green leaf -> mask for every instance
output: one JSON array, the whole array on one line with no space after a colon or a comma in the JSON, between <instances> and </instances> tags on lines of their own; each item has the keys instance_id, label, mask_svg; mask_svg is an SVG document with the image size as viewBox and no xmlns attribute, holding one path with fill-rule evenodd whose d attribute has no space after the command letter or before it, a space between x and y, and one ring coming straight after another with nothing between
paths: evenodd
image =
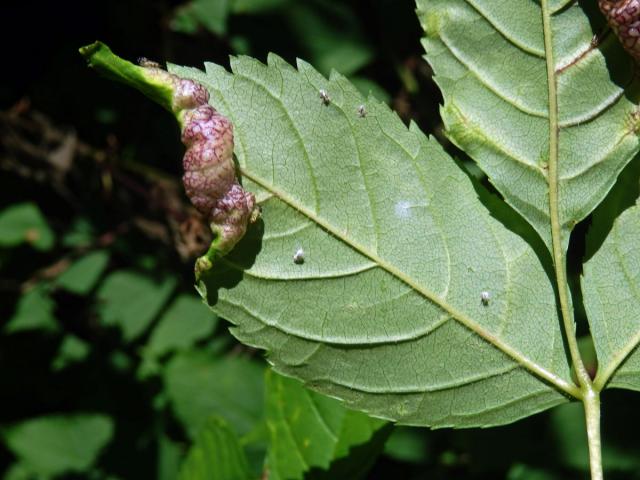
<instances>
[{"instance_id":1,"label":"green leaf","mask_svg":"<svg viewBox=\"0 0 640 480\"><path fill-rule=\"evenodd\" d=\"M67 227L62 238L62 243L65 247L74 248L85 248L91 245L95 240L95 232L91 223L87 217L77 217L73 220L72 224Z\"/></svg>"},{"instance_id":2,"label":"green leaf","mask_svg":"<svg viewBox=\"0 0 640 480\"><path fill-rule=\"evenodd\" d=\"M87 295L93 288L108 265L109 261L109 252L102 250L98 250L87 254L76 261L56 279L55 285L78 295Z\"/></svg>"},{"instance_id":3,"label":"green leaf","mask_svg":"<svg viewBox=\"0 0 640 480\"><path fill-rule=\"evenodd\" d=\"M90 347L88 343L73 335L67 334L64 338L60 346L57 354L52 363L52 368L54 371L61 370L70 364L83 361L90 354Z\"/></svg>"},{"instance_id":4,"label":"green leaf","mask_svg":"<svg viewBox=\"0 0 640 480\"><path fill-rule=\"evenodd\" d=\"M194 0L187 5L179 7L172 22L171 26L174 30L186 33L194 33L198 25L202 25L211 32L217 35L222 35L226 33L227 27L227 18L229 14L231 0Z\"/></svg>"},{"instance_id":5,"label":"green leaf","mask_svg":"<svg viewBox=\"0 0 640 480\"><path fill-rule=\"evenodd\" d=\"M12 333L29 330L37 330L56 331L58 328L58 324L54 315L55 303L50 297L47 285L40 284L35 287L21 296L17 303L15 312L4 327L5 332Z\"/></svg>"},{"instance_id":6,"label":"green leaf","mask_svg":"<svg viewBox=\"0 0 640 480\"><path fill-rule=\"evenodd\" d=\"M307 390L300 382L268 372L266 381L267 403L266 420L270 435L268 458L269 478L290 480L308 478L304 475L316 469L323 470L323 478L361 478L371 466L380 452L389 431L384 421L371 418L360 412L348 410L338 401Z\"/></svg>"},{"instance_id":7,"label":"green leaf","mask_svg":"<svg viewBox=\"0 0 640 480\"><path fill-rule=\"evenodd\" d=\"M0 212L0 247L13 247L24 243L28 243L34 248L38 250L45 251L49 250L53 247L55 240L54 234L37 206L33 203L20 203L6 208Z\"/></svg>"},{"instance_id":8,"label":"green leaf","mask_svg":"<svg viewBox=\"0 0 640 480\"><path fill-rule=\"evenodd\" d=\"M255 14L268 12L289 4L293 0L231 0L232 4L232 9L234 14Z\"/></svg>"},{"instance_id":9,"label":"green leaf","mask_svg":"<svg viewBox=\"0 0 640 480\"><path fill-rule=\"evenodd\" d=\"M33 480L33 476L31 472L21 463L18 462L11 465L5 472L2 478L4 480Z\"/></svg>"},{"instance_id":10,"label":"green leaf","mask_svg":"<svg viewBox=\"0 0 640 480\"><path fill-rule=\"evenodd\" d=\"M628 209L616 220L611 231L601 247L585 265L582 284L584 303L588 316L598 360L598 372L594 383L599 389L606 386L640 390L640 354L637 347L640 342L640 318L637 314L640 310L640 253L637 247L640 243L640 206L637 205Z\"/></svg>"},{"instance_id":11,"label":"green leaf","mask_svg":"<svg viewBox=\"0 0 640 480\"><path fill-rule=\"evenodd\" d=\"M100 452L110 440L113 434L113 424L110 418L102 415L76 414L74 415L52 415L28 420L13 426L4 429L2 435L9 449L19 458L22 465L31 472L43 475L57 475L67 472L85 472L92 466Z\"/></svg>"},{"instance_id":12,"label":"green leaf","mask_svg":"<svg viewBox=\"0 0 640 480\"><path fill-rule=\"evenodd\" d=\"M97 293L98 301L98 310L104 324L119 326L126 341L132 341L143 333L157 315L172 293L176 284L176 279L166 277L157 282L148 276L132 271L122 270L111 273L102 283Z\"/></svg>"},{"instance_id":13,"label":"green leaf","mask_svg":"<svg viewBox=\"0 0 640 480\"><path fill-rule=\"evenodd\" d=\"M614 183L618 174L639 150L636 110L639 97L638 81L632 59L623 52L612 31L608 30L597 47L592 42L595 33L604 32L604 20L595 2L551 2L549 15L543 12L539 3L528 0L418 0L417 5L422 25L427 35L423 43L445 101L441 112L449 137L478 163L507 201L533 225L547 245L551 245L551 223L554 217L549 193L558 191L557 216L564 248L568 245L570 230L598 205ZM550 138L559 138L558 156L550 154ZM547 59L555 70L547 79ZM557 116L551 107L550 99L557 99ZM543 24L549 20L546 45ZM553 95L552 85L557 85L557 95ZM557 176L552 165L557 163Z\"/></svg>"},{"instance_id":14,"label":"green leaf","mask_svg":"<svg viewBox=\"0 0 640 480\"><path fill-rule=\"evenodd\" d=\"M267 13L288 4L291 0L194 0L186 5L177 8L171 23L171 29L188 34L195 34L200 24L215 35L224 35L227 31L227 25L229 14L256 14Z\"/></svg>"},{"instance_id":15,"label":"green leaf","mask_svg":"<svg viewBox=\"0 0 640 480\"><path fill-rule=\"evenodd\" d=\"M158 439L158 465L157 469L158 471L157 480L175 480L178 476L180 466L183 456L182 450L178 443L174 442L165 435L161 435Z\"/></svg>"},{"instance_id":16,"label":"green leaf","mask_svg":"<svg viewBox=\"0 0 640 480\"><path fill-rule=\"evenodd\" d=\"M375 82L365 77L351 77L350 80L352 83L364 97L368 97L370 95L383 102L388 104L391 102L391 98L388 92L381 86Z\"/></svg>"},{"instance_id":17,"label":"green leaf","mask_svg":"<svg viewBox=\"0 0 640 480\"><path fill-rule=\"evenodd\" d=\"M554 410L550 415L550 429L554 437L555 452L560 463L564 466L585 472L589 472L589 455L584 418L584 410L579 403L571 403ZM603 465L605 471L639 472L640 464L636 449L625 448L628 444L621 448L611 438L610 441L605 441L602 447Z\"/></svg>"},{"instance_id":18,"label":"green leaf","mask_svg":"<svg viewBox=\"0 0 640 480\"><path fill-rule=\"evenodd\" d=\"M241 244L199 288L220 315L236 324L233 333L246 344L266 349L275 370L300 379L321 392L347 400L351 407L406 424L463 427L505 424L566 401L566 395L579 395L571 382L551 284L531 247L493 218L479 200L471 182L434 139L427 138L414 124L408 130L386 106L372 99L365 100L345 78L334 73L329 82L307 64L299 61L297 70L271 54L267 67L247 57L232 59L233 75L213 64L206 64L207 74L194 69L172 67L172 72L202 81L211 92L213 104L234 121L237 154L247 188L255 192L263 207L263 223L249 232ZM304 263L293 262L294 252L304 249ZM328 105L319 98L319 90L326 90L331 100ZM484 290L491 295L486 305L480 298Z\"/></svg>"},{"instance_id":19,"label":"green leaf","mask_svg":"<svg viewBox=\"0 0 640 480\"><path fill-rule=\"evenodd\" d=\"M335 69L346 75L354 73L369 63L374 58L374 51L364 37L362 33L358 18L348 6L335 2L318 2L314 5L310 5L305 2L295 2L286 8L286 17L289 25L298 41L308 53L308 58L323 74Z\"/></svg>"},{"instance_id":20,"label":"green leaf","mask_svg":"<svg viewBox=\"0 0 640 480\"><path fill-rule=\"evenodd\" d=\"M146 353L152 356L159 357L171 351L189 348L198 341L211 335L217 323L217 316L200 300L192 295L181 294L175 299L162 316L153 331L146 349Z\"/></svg>"},{"instance_id":21,"label":"green leaf","mask_svg":"<svg viewBox=\"0 0 640 480\"><path fill-rule=\"evenodd\" d=\"M428 437L429 434L422 429L406 427L396 427L391 434L384 447L384 453L393 458L400 461L414 463L425 463L430 457L430 443Z\"/></svg>"},{"instance_id":22,"label":"green leaf","mask_svg":"<svg viewBox=\"0 0 640 480\"><path fill-rule=\"evenodd\" d=\"M179 354L171 359L166 369L164 377L167 394L171 401L175 412L190 436L194 438L208 416L215 414L225 419L240 436L246 434L256 427L262 417L264 405L263 378L264 368L258 364L242 358L215 358L205 352L194 351Z\"/></svg>"},{"instance_id":23,"label":"green leaf","mask_svg":"<svg viewBox=\"0 0 640 480\"><path fill-rule=\"evenodd\" d=\"M179 480L248 480L252 478L246 456L233 430L227 425L223 419L214 416L208 419L201 430L180 471Z\"/></svg>"},{"instance_id":24,"label":"green leaf","mask_svg":"<svg viewBox=\"0 0 640 480\"><path fill-rule=\"evenodd\" d=\"M534 468L526 465L520 464L516 464L511 468L507 474L506 479L509 480L556 480L559 478L557 476L549 472L539 469Z\"/></svg>"},{"instance_id":25,"label":"green leaf","mask_svg":"<svg viewBox=\"0 0 640 480\"><path fill-rule=\"evenodd\" d=\"M636 155L634 159L619 176L615 185L611 190L605 199L596 209L592 214L591 223L586 240L586 251L585 255L587 261L598 250L609 234L615 221L623 211L635 204L640 195L640 155Z\"/></svg>"}]
</instances>

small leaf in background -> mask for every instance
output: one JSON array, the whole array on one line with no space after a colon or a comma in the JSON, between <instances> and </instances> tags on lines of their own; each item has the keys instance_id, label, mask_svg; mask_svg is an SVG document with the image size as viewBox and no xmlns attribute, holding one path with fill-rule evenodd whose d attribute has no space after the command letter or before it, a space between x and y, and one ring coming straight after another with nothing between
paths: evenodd
<instances>
[{"instance_id":1,"label":"small leaf in background","mask_svg":"<svg viewBox=\"0 0 640 480\"><path fill-rule=\"evenodd\" d=\"M152 332L145 352L155 357L159 357L169 352L188 348L198 341L211 335L217 324L218 318L201 300L193 295L181 294L175 299L162 316Z\"/></svg>"},{"instance_id":2,"label":"small leaf in background","mask_svg":"<svg viewBox=\"0 0 640 480\"><path fill-rule=\"evenodd\" d=\"M111 419L103 415L77 414L73 415L52 415L28 420L5 429L2 435L8 447L19 459L24 468L35 474L44 475L57 475L67 472L85 472L92 466L100 452L112 438L113 432L113 424Z\"/></svg>"},{"instance_id":3,"label":"small leaf in background","mask_svg":"<svg viewBox=\"0 0 640 480\"><path fill-rule=\"evenodd\" d=\"M55 280L55 285L66 290L79 295L87 295L93 288L108 265L109 261L109 253L104 250L98 250L89 253L77 260Z\"/></svg>"},{"instance_id":4,"label":"small leaf in background","mask_svg":"<svg viewBox=\"0 0 640 480\"><path fill-rule=\"evenodd\" d=\"M197 29L199 25L203 25L209 31L217 35L222 35L226 33L227 27L227 19L230 7L230 0L194 0L190 3L179 7L171 23L171 29L184 33L194 33Z\"/></svg>"},{"instance_id":5,"label":"small leaf in background","mask_svg":"<svg viewBox=\"0 0 640 480\"><path fill-rule=\"evenodd\" d=\"M571 403L559 407L551 411L551 427L555 440L557 459L562 465L585 473L589 471L589 457L583 407L578 403ZM635 448L623 449L616 445L611 440L603 443L602 449L603 465L605 471L636 472L640 471L640 459Z\"/></svg>"},{"instance_id":6,"label":"small leaf in background","mask_svg":"<svg viewBox=\"0 0 640 480\"><path fill-rule=\"evenodd\" d=\"M253 477L250 471L248 462L245 454L234 431L229 427L223 419L215 416L208 419L201 429L193 446L180 470L179 480L249 480Z\"/></svg>"},{"instance_id":7,"label":"small leaf in background","mask_svg":"<svg viewBox=\"0 0 640 480\"><path fill-rule=\"evenodd\" d=\"M133 364L131 357L122 351L115 351L110 355L108 359L109 363L114 370L124 373L131 369Z\"/></svg>"},{"instance_id":8,"label":"small leaf in background","mask_svg":"<svg viewBox=\"0 0 640 480\"><path fill-rule=\"evenodd\" d=\"M16 462L9 467L4 474L2 478L4 480L33 480L33 475L22 463Z\"/></svg>"},{"instance_id":9,"label":"small leaf in background","mask_svg":"<svg viewBox=\"0 0 640 480\"><path fill-rule=\"evenodd\" d=\"M263 375L265 367L259 363L236 357L216 358L204 352L193 352L180 353L172 358L167 366L164 377L167 393L173 405L174 411L191 437L195 437L205 419L212 414L217 414L226 420L239 435L247 434L261 421L264 407L264 386Z\"/></svg>"},{"instance_id":10,"label":"small leaf in background","mask_svg":"<svg viewBox=\"0 0 640 480\"><path fill-rule=\"evenodd\" d=\"M133 340L143 333L159 312L173 291L176 283L175 279L167 277L158 282L149 277L134 271L122 270L110 274L102 283L97 293L99 304L98 309L104 325L115 325L120 327L125 341Z\"/></svg>"},{"instance_id":11,"label":"small leaf in background","mask_svg":"<svg viewBox=\"0 0 640 480\"><path fill-rule=\"evenodd\" d=\"M509 480L556 480L559 478L557 476L543 470L534 468L523 464L516 464L511 468L507 474L506 479Z\"/></svg>"},{"instance_id":12,"label":"small leaf in background","mask_svg":"<svg viewBox=\"0 0 640 480\"><path fill-rule=\"evenodd\" d=\"M350 80L362 95L367 98L371 95L380 101L389 104L391 100L391 97L387 91L377 83L365 77L351 77Z\"/></svg>"},{"instance_id":13,"label":"small leaf in background","mask_svg":"<svg viewBox=\"0 0 640 480\"><path fill-rule=\"evenodd\" d=\"M80 362L86 358L90 352L90 346L84 341L72 334L67 334L64 338L59 348L58 352L51 365L54 371L62 370L71 363Z\"/></svg>"},{"instance_id":14,"label":"small leaf in background","mask_svg":"<svg viewBox=\"0 0 640 480\"><path fill-rule=\"evenodd\" d=\"M40 284L21 296L17 303L15 313L9 320L4 329L8 333L14 333L19 331L32 330L43 330L54 331L58 329L58 324L54 315L55 303L49 296L48 288L46 285Z\"/></svg>"},{"instance_id":15,"label":"small leaf in background","mask_svg":"<svg viewBox=\"0 0 640 480\"><path fill-rule=\"evenodd\" d=\"M551 429L556 439L558 461L563 465L567 467L583 471L588 471L589 467L589 463L588 448L586 436L586 429L584 425L584 411L581 405L576 402L556 408L550 412L550 419Z\"/></svg>"},{"instance_id":16,"label":"small leaf in background","mask_svg":"<svg viewBox=\"0 0 640 480\"><path fill-rule=\"evenodd\" d=\"M293 1L291 0L231 0L232 4L232 10L234 14L251 14L264 13L282 7Z\"/></svg>"},{"instance_id":17,"label":"small leaf in background","mask_svg":"<svg viewBox=\"0 0 640 480\"><path fill-rule=\"evenodd\" d=\"M424 463L428 461L430 457L428 434L424 429L420 429L409 427L403 427L399 426L394 429L384 447L384 453L388 456L397 460L412 463Z\"/></svg>"},{"instance_id":18,"label":"small leaf in background","mask_svg":"<svg viewBox=\"0 0 640 480\"><path fill-rule=\"evenodd\" d=\"M334 69L345 75L349 75L359 70L374 59L374 51L362 33L359 20L353 11L337 2L322 2L320 6L312 6L304 2L296 2L286 9L286 14L288 23L298 41L307 52L307 60L322 73L327 74Z\"/></svg>"},{"instance_id":19,"label":"small leaf in background","mask_svg":"<svg viewBox=\"0 0 640 480\"><path fill-rule=\"evenodd\" d=\"M175 480L178 476L179 471L183 456L182 450L180 445L170 439L165 435L161 435L158 441L158 468L157 480Z\"/></svg>"},{"instance_id":20,"label":"small leaf in background","mask_svg":"<svg viewBox=\"0 0 640 480\"><path fill-rule=\"evenodd\" d=\"M229 38L229 43L234 53L240 55L251 55L251 44L248 38L244 36L238 35Z\"/></svg>"},{"instance_id":21,"label":"small leaf in background","mask_svg":"<svg viewBox=\"0 0 640 480\"><path fill-rule=\"evenodd\" d=\"M340 401L318 394L307 389L299 381L281 376L269 370L266 375L267 397L267 407L266 416L270 437L268 456L270 479L303 479L308 472L315 470L314 474L322 478L359 478L364 475L374 462L377 455L382 449L388 434L377 435L387 425L385 421L369 417L363 413L346 409ZM362 447L356 454L357 446Z\"/></svg>"},{"instance_id":22,"label":"small leaf in background","mask_svg":"<svg viewBox=\"0 0 640 480\"><path fill-rule=\"evenodd\" d=\"M55 236L38 207L32 203L21 203L8 207L0 212L0 247L13 247L25 243L30 244L33 248L43 251L49 250L53 247L55 240Z\"/></svg>"},{"instance_id":23,"label":"small leaf in background","mask_svg":"<svg viewBox=\"0 0 640 480\"><path fill-rule=\"evenodd\" d=\"M81 217L77 217L63 235L62 242L63 245L70 248L85 247L89 245L94 241L95 233L92 225L87 218Z\"/></svg>"}]
</instances>

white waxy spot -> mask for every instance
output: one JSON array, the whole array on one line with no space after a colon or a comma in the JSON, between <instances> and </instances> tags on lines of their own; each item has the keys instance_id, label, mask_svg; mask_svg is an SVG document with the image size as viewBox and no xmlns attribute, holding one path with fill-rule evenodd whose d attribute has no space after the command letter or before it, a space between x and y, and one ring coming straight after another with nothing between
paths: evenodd
<instances>
[{"instance_id":1,"label":"white waxy spot","mask_svg":"<svg viewBox=\"0 0 640 480\"><path fill-rule=\"evenodd\" d=\"M396 216L402 218L407 218L411 216L411 212L412 204L407 201L401 200L396 203L394 209Z\"/></svg>"},{"instance_id":2,"label":"white waxy spot","mask_svg":"<svg viewBox=\"0 0 640 480\"><path fill-rule=\"evenodd\" d=\"M488 291L482 291L480 297L481 295L481 301L484 306L487 306L489 303L491 296L490 292Z\"/></svg>"},{"instance_id":3,"label":"white waxy spot","mask_svg":"<svg viewBox=\"0 0 640 480\"><path fill-rule=\"evenodd\" d=\"M298 248L295 253L294 252L293 259L294 263L299 265L304 263L305 259L305 254L303 249L302 248Z\"/></svg>"}]
</instances>

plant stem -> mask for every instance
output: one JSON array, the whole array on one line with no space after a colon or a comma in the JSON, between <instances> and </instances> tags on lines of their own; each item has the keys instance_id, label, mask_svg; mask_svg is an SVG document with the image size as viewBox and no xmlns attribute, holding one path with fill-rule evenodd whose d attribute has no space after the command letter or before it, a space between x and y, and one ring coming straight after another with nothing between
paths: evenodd
<instances>
[{"instance_id":1,"label":"plant stem","mask_svg":"<svg viewBox=\"0 0 640 480\"><path fill-rule=\"evenodd\" d=\"M585 415L589 450L591 479L594 480L603 480L602 458L601 451L600 416L600 401L599 392L592 389L585 394L583 401L585 410Z\"/></svg>"},{"instance_id":2,"label":"plant stem","mask_svg":"<svg viewBox=\"0 0 640 480\"><path fill-rule=\"evenodd\" d=\"M569 295L561 225L559 207L558 167L559 155L559 132L557 86L553 45L553 36L551 24L551 13L548 0L541 0L545 52L546 56L548 89L549 97L549 148L548 171L549 201L552 241L553 260L563 325L570 352L572 362L582 394L582 401L584 405L588 440L591 476L592 480L603 480L600 426L600 403L599 392L594 389L593 384L580 355L575 330L575 326L569 302Z\"/></svg>"},{"instance_id":3,"label":"plant stem","mask_svg":"<svg viewBox=\"0 0 640 480\"><path fill-rule=\"evenodd\" d=\"M575 333L575 327L569 304L569 298L562 238L562 227L560 222L559 205L558 172L558 155L559 133L557 89L553 48L551 21L551 15L549 7L549 0L541 0L542 10L544 39L547 69L547 74L549 98L549 152L548 167L549 202L552 240L553 260L563 323L573 365L580 385L584 390L591 387L591 380L581 358Z\"/></svg>"},{"instance_id":4,"label":"plant stem","mask_svg":"<svg viewBox=\"0 0 640 480\"><path fill-rule=\"evenodd\" d=\"M138 90L155 102L175 114L173 110L173 87L166 78L157 78L149 74L148 69L138 66L119 57L112 52L109 47L101 42L96 41L92 44L83 47L79 49L80 54L87 60L89 66L96 69L100 74L114 81L120 82Z\"/></svg>"}]
</instances>

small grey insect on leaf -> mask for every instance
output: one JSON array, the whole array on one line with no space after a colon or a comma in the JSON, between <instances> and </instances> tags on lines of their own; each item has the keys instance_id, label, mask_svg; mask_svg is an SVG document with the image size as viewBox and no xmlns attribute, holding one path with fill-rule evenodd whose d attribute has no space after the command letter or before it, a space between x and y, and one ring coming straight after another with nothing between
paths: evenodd
<instances>
[{"instance_id":1,"label":"small grey insect on leaf","mask_svg":"<svg viewBox=\"0 0 640 480\"><path fill-rule=\"evenodd\" d=\"M294 263L299 265L304 263L305 260L305 256L304 251L302 248L298 248L295 253L294 252L293 259Z\"/></svg>"},{"instance_id":2,"label":"small grey insect on leaf","mask_svg":"<svg viewBox=\"0 0 640 480\"><path fill-rule=\"evenodd\" d=\"M360 105L357 110L358 115L361 119L362 118L366 117L367 113L366 109L364 105Z\"/></svg>"},{"instance_id":3,"label":"small grey insect on leaf","mask_svg":"<svg viewBox=\"0 0 640 480\"><path fill-rule=\"evenodd\" d=\"M320 90L319 91L319 95L324 105L327 106L331 103L331 100L327 91L323 89L322 89Z\"/></svg>"},{"instance_id":4,"label":"small grey insect on leaf","mask_svg":"<svg viewBox=\"0 0 640 480\"><path fill-rule=\"evenodd\" d=\"M490 292L486 291L482 291L481 294L481 303L485 306L487 306L489 303L491 296Z\"/></svg>"}]
</instances>

